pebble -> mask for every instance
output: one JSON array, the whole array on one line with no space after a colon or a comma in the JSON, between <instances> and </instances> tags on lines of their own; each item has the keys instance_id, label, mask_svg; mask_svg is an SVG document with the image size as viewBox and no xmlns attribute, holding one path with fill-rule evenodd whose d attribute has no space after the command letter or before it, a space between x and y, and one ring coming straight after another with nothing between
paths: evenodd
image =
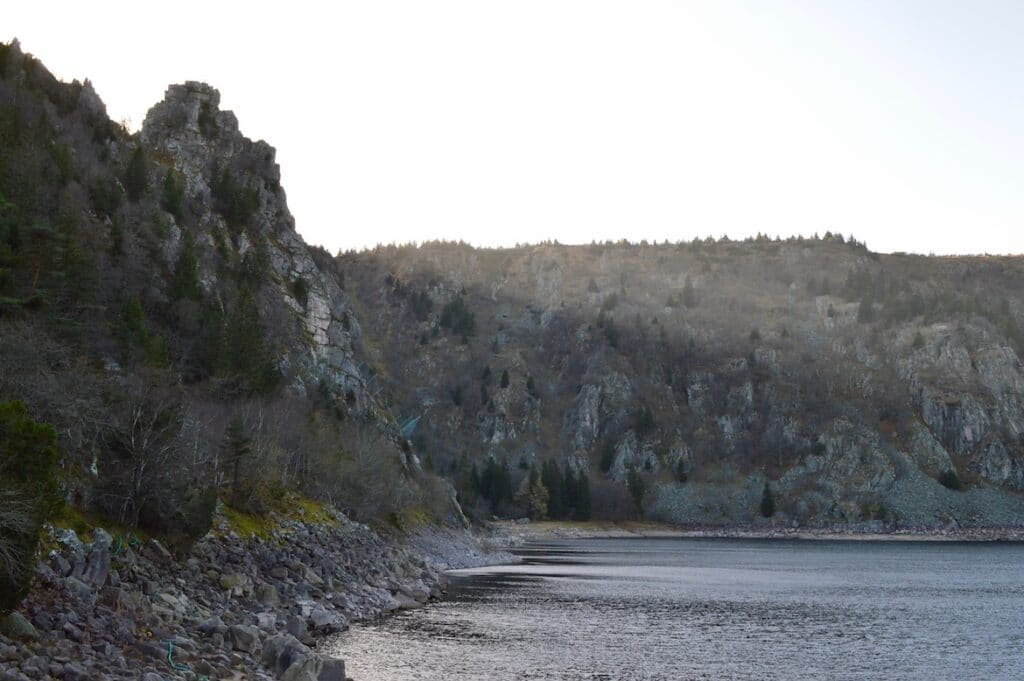
<instances>
[{"instance_id":1,"label":"pebble","mask_svg":"<svg viewBox=\"0 0 1024 681\"><path fill-rule=\"evenodd\" d=\"M38 569L37 588L17 611L0 620L0 680L49 677L68 679L140 678L147 681L177 678L276 678L266 662L268 641L286 641L298 651L305 667L293 669L288 676L323 681L344 681L344 662L321 656L310 647L317 638L345 630L351 621L372 621L395 609L417 607L442 594L444 568L464 566L467 557L479 564L485 560L474 539L464 531L435 530L429 541L388 540L337 513L335 525L312 525L283 519L272 543L232 537L219 516L217 530L198 542L187 557L175 559L157 540L149 540L141 552L125 551L113 556L110 535L100 530L88 544L66 531L52 530L54 549ZM174 666L168 663L168 642Z\"/></svg>"}]
</instances>

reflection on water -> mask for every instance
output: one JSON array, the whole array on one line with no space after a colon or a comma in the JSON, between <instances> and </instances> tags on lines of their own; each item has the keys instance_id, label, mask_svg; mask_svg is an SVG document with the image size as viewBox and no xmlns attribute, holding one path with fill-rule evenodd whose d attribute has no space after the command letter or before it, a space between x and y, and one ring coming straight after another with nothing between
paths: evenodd
<instances>
[{"instance_id":1,"label":"reflection on water","mask_svg":"<svg viewBox=\"0 0 1024 681\"><path fill-rule=\"evenodd\" d=\"M454 572L448 600L369 626L357 627L334 640L328 650L346 659L350 675L358 681L510 679L1024 679L1024 545L1002 544L683 539L608 539L533 544L519 551L524 564Z\"/></svg>"}]
</instances>

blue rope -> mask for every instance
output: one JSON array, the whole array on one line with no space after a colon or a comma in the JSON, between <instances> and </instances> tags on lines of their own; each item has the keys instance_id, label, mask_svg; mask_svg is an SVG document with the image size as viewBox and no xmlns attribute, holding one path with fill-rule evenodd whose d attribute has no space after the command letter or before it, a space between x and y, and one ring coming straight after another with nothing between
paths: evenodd
<instances>
[{"instance_id":1,"label":"blue rope","mask_svg":"<svg viewBox=\"0 0 1024 681\"><path fill-rule=\"evenodd\" d=\"M167 654L166 658L170 667L176 671L181 672L185 672L190 671L190 667L185 664L176 662L173 660L174 648L172 641L167 641Z\"/></svg>"}]
</instances>

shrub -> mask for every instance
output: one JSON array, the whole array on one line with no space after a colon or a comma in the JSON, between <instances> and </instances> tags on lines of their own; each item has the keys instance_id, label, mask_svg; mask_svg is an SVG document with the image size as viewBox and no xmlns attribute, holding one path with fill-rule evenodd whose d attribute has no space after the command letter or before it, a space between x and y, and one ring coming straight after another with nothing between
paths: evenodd
<instances>
[{"instance_id":1,"label":"shrub","mask_svg":"<svg viewBox=\"0 0 1024 681\"><path fill-rule=\"evenodd\" d=\"M679 483L686 483L688 480L688 476L686 464L685 460L681 457L677 462L675 469L676 478Z\"/></svg>"},{"instance_id":2,"label":"shrub","mask_svg":"<svg viewBox=\"0 0 1024 681\"><path fill-rule=\"evenodd\" d=\"M771 517L775 514L776 506L774 494L769 484L766 482L764 487L760 504L760 511L762 515L767 518Z\"/></svg>"},{"instance_id":3,"label":"shrub","mask_svg":"<svg viewBox=\"0 0 1024 681\"><path fill-rule=\"evenodd\" d=\"M293 280L291 287L293 295L302 308L306 310L308 303L309 288L308 284L304 278L300 276Z\"/></svg>"},{"instance_id":4,"label":"shrub","mask_svg":"<svg viewBox=\"0 0 1024 681\"><path fill-rule=\"evenodd\" d=\"M506 466L492 457L487 462L479 476L478 490L481 496L489 501L492 513L496 513L503 501L511 501L513 496L510 474Z\"/></svg>"},{"instance_id":5,"label":"shrub","mask_svg":"<svg viewBox=\"0 0 1024 681\"><path fill-rule=\"evenodd\" d=\"M99 178L90 186L90 196L92 204L99 213L112 218L123 202L124 192L119 183L112 178Z\"/></svg>"},{"instance_id":6,"label":"shrub","mask_svg":"<svg viewBox=\"0 0 1024 681\"><path fill-rule=\"evenodd\" d=\"M615 449L614 442L609 438L603 444L599 466L601 471L607 474L610 470L614 463L615 457Z\"/></svg>"},{"instance_id":7,"label":"shrub","mask_svg":"<svg viewBox=\"0 0 1024 681\"><path fill-rule=\"evenodd\" d=\"M172 299L176 300L183 299L199 300L201 296L201 291L198 278L198 269L194 241L190 234L184 233L174 268L172 286Z\"/></svg>"},{"instance_id":8,"label":"shrub","mask_svg":"<svg viewBox=\"0 0 1024 681\"><path fill-rule=\"evenodd\" d=\"M147 162L144 150L139 146L134 149L124 176L124 188L129 198L132 202L136 202L144 196L149 187L149 182Z\"/></svg>"},{"instance_id":9,"label":"shrub","mask_svg":"<svg viewBox=\"0 0 1024 681\"><path fill-rule=\"evenodd\" d=\"M962 483L957 473L951 469L940 474L938 478L938 482L948 489L956 491L961 491L963 487Z\"/></svg>"},{"instance_id":10,"label":"shrub","mask_svg":"<svg viewBox=\"0 0 1024 681\"><path fill-rule=\"evenodd\" d=\"M643 501L645 493L645 482L641 475L635 466L630 466L627 475L627 486L636 508L637 513L643 515Z\"/></svg>"},{"instance_id":11,"label":"shrub","mask_svg":"<svg viewBox=\"0 0 1024 681\"><path fill-rule=\"evenodd\" d=\"M214 110L210 102L204 101L200 107L197 120L198 125L201 135L208 140L212 140L216 138L218 134L218 130Z\"/></svg>"},{"instance_id":12,"label":"shrub","mask_svg":"<svg viewBox=\"0 0 1024 681\"><path fill-rule=\"evenodd\" d=\"M139 360L150 366L159 367L167 365L167 356L162 337L157 333L150 331L145 321L145 312L138 296L127 296L123 302L117 331L124 355L125 361L130 364Z\"/></svg>"},{"instance_id":13,"label":"shrub","mask_svg":"<svg viewBox=\"0 0 1024 681\"><path fill-rule=\"evenodd\" d=\"M457 297L445 305L442 310L440 318L440 327L451 330L454 334L466 337L473 335L475 326L475 321L473 313L469 310L462 297Z\"/></svg>"},{"instance_id":14,"label":"shrub","mask_svg":"<svg viewBox=\"0 0 1024 681\"><path fill-rule=\"evenodd\" d=\"M563 476L556 462L550 459L543 464L541 472L541 480L544 486L549 492L547 515L552 519L561 519L565 517L566 510L565 505Z\"/></svg>"},{"instance_id":15,"label":"shrub","mask_svg":"<svg viewBox=\"0 0 1024 681\"><path fill-rule=\"evenodd\" d=\"M37 423L28 417L25 405L20 402L0 402L0 614L17 606L30 587L36 551L42 524L56 515L63 505L57 476L57 462L56 433L50 426Z\"/></svg>"},{"instance_id":16,"label":"shrub","mask_svg":"<svg viewBox=\"0 0 1024 681\"><path fill-rule=\"evenodd\" d=\"M646 405L641 405L634 414L634 428L638 438L642 438L654 430L655 422L653 412L650 407Z\"/></svg>"},{"instance_id":17,"label":"shrub","mask_svg":"<svg viewBox=\"0 0 1024 681\"><path fill-rule=\"evenodd\" d=\"M237 417L232 420L227 429L221 449L222 453L222 461L228 477L230 504L238 510L254 510L246 507L245 498L252 496L245 493L244 474L244 468L250 461L252 450L252 443L246 432L244 424L241 418Z\"/></svg>"},{"instance_id":18,"label":"shrub","mask_svg":"<svg viewBox=\"0 0 1024 681\"><path fill-rule=\"evenodd\" d=\"M250 292L243 290L225 319L219 367L229 381L229 390L250 394L268 394L277 388L280 377L273 351L266 339L260 320L259 308L254 296Z\"/></svg>"},{"instance_id":19,"label":"shrub","mask_svg":"<svg viewBox=\"0 0 1024 681\"><path fill-rule=\"evenodd\" d=\"M215 163L212 174L211 191L217 208L224 218L229 228L236 232L247 225L259 207L259 192L250 186L239 184L228 168L221 169Z\"/></svg>"},{"instance_id":20,"label":"shrub","mask_svg":"<svg viewBox=\"0 0 1024 681\"><path fill-rule=\"evenodd\" d=\"M536 387L534 379L531 374L527 379L526 388L528 393L532 398L536 399L540 399L540 394Z\"/></svg>"},{"instance_id":21,"label":"shrub","mask_svg":"<svg viewBox=\"0 0 1024 681\"><path fill-rule=\"evenodd\" d=\"M161 199L161 205L162 209L174 216L180 222L183 216L182 203L184 188L183 184L171 169L167 169L164 180Z\"/></svg>"}]
</instances>

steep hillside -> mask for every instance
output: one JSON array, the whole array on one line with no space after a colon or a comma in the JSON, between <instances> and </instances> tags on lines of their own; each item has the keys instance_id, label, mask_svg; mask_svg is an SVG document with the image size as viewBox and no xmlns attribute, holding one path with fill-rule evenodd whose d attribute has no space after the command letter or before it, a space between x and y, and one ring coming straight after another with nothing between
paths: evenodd
<instances>
[{"instance_id":1,"label":"steep hillside","mask_svg":"<svg viewBox=\"0 0 1024 681\"><path fill-rule=\"evenodd\" d=\"M359 518L403 525L428 519L462 521L449 487L422 470L385 404L377 400L364 364L360 328L333 257L302 242L289 212L271 146L244 137L232 112L220 111L218 91L197 82L171 86L134 136L111 122L90 83L61 83L16 43L0 46L0 403L18 400L28 407L7 406L0 424L0 493L38 522L45 510L38 503L38 481L51 474L28 465L33 445L7 436L42 422L55 430L58 487L75 509L187 545L207 531L218 498L245 513L260 514L281 505L293 490L332 503ZM0 550L8 531L19 537L24 523L20 516L9 525L0 518ZM34 438L37 444L48 438L45 426Z\"/></svg>"},{"instance_id":2,"label":"steep hillside","mask_svg":"<svg viewBox=\"0 0 1024 681\"><path fill-rule=\"evenodd\" d=\"M855 241L831 234L811 239L702 240L678 244L543 245L491 251L443 242L346 254L338 258L355 298L368 312L364 332L372 338L398 413L419 418L412 438L424 459L459 485L461 499L480 513L525 514L532 512L520 480L551 458L564 473L590 481L590 513L606 518L632 514L635 500L648 516L685 523L721 523L784 522L819 524L871 522L903 526L1014 524L1024 522L1024 403L1024 375L1018 353L1024 348L1024 259L1004 257L946 258L874 254ZM560 513L571 515L572 491L562 493ZM490 481L507 476L503 494Z\"/></svg>"}]
</instances>

